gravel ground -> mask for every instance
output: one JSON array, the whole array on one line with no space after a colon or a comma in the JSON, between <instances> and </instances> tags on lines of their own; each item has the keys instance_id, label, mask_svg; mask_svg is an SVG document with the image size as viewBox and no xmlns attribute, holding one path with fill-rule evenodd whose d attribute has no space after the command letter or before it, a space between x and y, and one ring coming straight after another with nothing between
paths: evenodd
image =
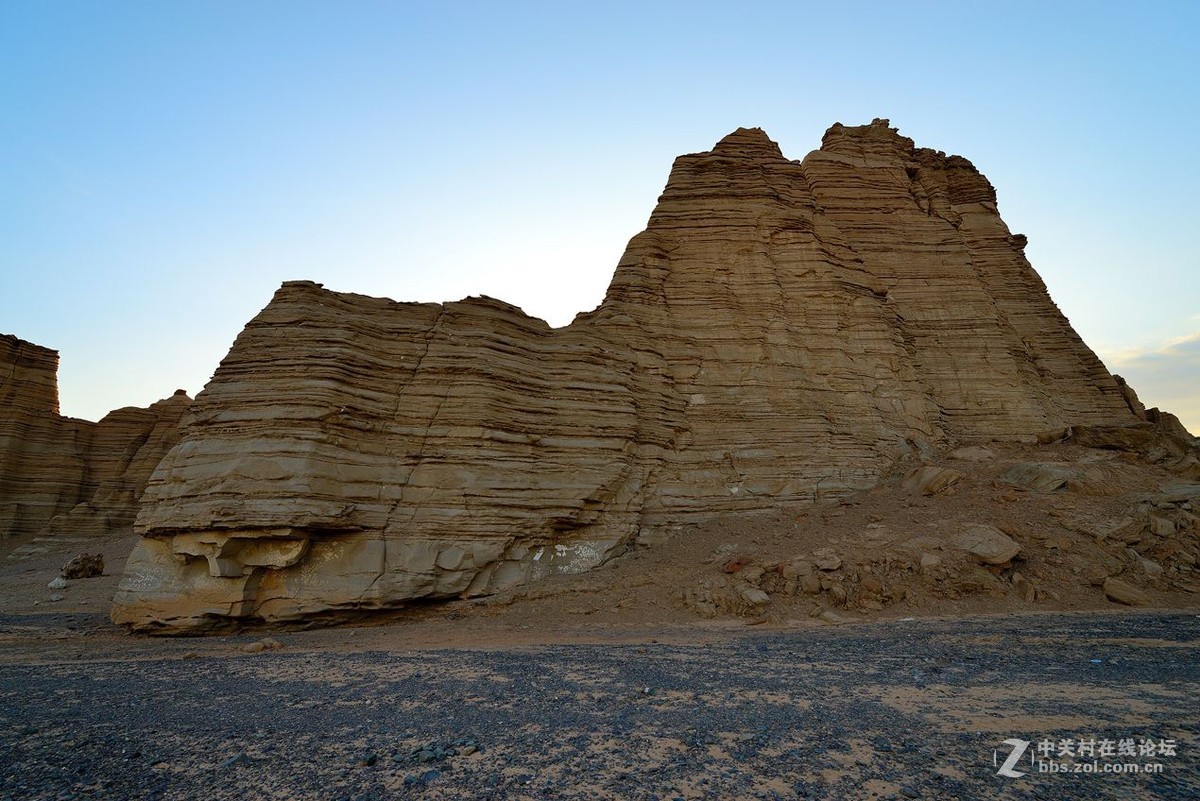
<instances>
[{"instance_id":1,"label":"gravel ground","mask_svg":"<svg viewBox=\"0 0 1200 801\"><path fill-rule=\"evenodd\" d=\"M1200 797L1199 617L1173 614L1016 616L959 620L913 620L803 631L755 631L700 645L659 642L343 652L308 650L279 633L285 648L257 653L181 654L181 641L142 641L136 658L62 659L0 665L0 798L7 799L557 799L910 798L1178 799ZM1097 759L1098 764L1153 761L1163 765L1160 774L1037 773L1028 758L1042 739L1175 740L1175 756ZM997 775L1011 737L1034 742L1016 768L1027 774L1016 779ZM0 633L29 622L12 615L0 618ZM231 639L232 647L262 635Z\"/></svg>"}]
</instances>

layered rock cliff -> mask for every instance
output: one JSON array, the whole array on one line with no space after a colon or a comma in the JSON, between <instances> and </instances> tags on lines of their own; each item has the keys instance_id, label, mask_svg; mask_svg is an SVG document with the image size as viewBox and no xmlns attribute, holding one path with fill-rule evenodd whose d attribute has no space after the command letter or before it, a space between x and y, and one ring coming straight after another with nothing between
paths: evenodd
<instances>
[{"instance_id":1,"label":"layered rock cliff","mask_svg":"<svg viewBox=\"0 0 1200 801\"><path fill-rule=\"evenodd\" d=\"M57 379L58 352L6 335L0 335L0 536L62 535L83 536L129 533L136 515L137 503L154 468L178 439L177 425L192 401L182 391L145 409L132 407L116 410L97 423L59 415Z\"/></svg>"},{"instance_id":2,"label":"layered rock cliff","mask_svg":"<svg viewBox=\"0 0 1200 801\"><path fill-rule=\"evenodd\" d=\"M738 129L708 152L679 157L645 231L631 240L602 305L559 330L489 297L444 304L412 304L331 292L309 282L287 282L242 333L196 404L183 437L153 473L136 526L143 538L130 558L113 613L114 620L147 630L186 630L242 618L274 621L396 606L419 599L488 593L551 573L582 571L679 523L832 498L872 485L899 459L963 439L1012 439L1071 425L1130 425L1138 420L1119 385L1061 315L1023 254L1024 238L1010 233L997 213L993 187L966 159L918 148L879 119L868 126L830 128L820 149L799 162L788 160L760 129Z\"/></svg>"}]
</instances>

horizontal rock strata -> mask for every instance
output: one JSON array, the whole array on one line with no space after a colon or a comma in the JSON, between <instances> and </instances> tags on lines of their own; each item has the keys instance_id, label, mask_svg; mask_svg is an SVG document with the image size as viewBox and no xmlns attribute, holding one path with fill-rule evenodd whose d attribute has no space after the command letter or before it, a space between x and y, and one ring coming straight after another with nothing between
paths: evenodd
<instances>
[{"instance_id":1,"label":"horizontal rock strata","mask_svg":"<svg viewBox=\"0 0 1200 801\"><path fill-rule=\"evenodd\" d=\"M145 409L132 407L116 410L97 423L59 415L57 379L58 352L6 335L0 335L0 534L13 537L48 536L87 537L131 532L138 500L157 464L178 439L177 425L192 401L182 391Z\"/></svg>"},{"instance_id":2,"label":"horizontal rock strata","mask_svg":"<svg viewBox=\"0 0 1200 801\"><path fill-rule=\"evenodd\" d=\"M786 159L760 129L739 129L708 152L679 157L645 231L631 240L602 305L559 330L489 297L444 304L413 304L331 292L312 282L288 282L243 332L195 405L183 438L153 473L136 525L143 538L129 561L112 617L140 629L178 631L244 618L278 621L486 593L553 573L585 570L671 527L727 512L749 512L837 497L873 485L897 459L959 439L1027 437L1041 430L1081 425L1128 425L1137 419L1120 386L1068 325L997 212L993 187L966 159L921 149L880 120L864 127L833 126L820 149L801 162Z\"/></svg>"}]
</instances>

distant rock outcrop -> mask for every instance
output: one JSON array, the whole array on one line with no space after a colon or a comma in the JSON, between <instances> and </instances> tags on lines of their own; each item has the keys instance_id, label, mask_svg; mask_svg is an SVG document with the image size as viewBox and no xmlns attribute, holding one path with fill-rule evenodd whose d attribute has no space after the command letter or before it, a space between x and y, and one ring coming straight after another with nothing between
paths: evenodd
<instances>
[{"instance_id":1,"label":"distant rock outcrop","mask_svg":"<svg viewBox=\"0 0 1200 801\"><path fill-rule=\"evenodd\" d=\"M192 401L182 390L146 409L130 407L114 411L97 423L59 415L57 380L58 352L6 335L0 335L0 534L8 536L55 535L83 537L132 531L138 500L154 468L178 439L177 425Z\"/></svg>"},{"instance_id":2,"label":"distant rock outcrop","mask_svg":"<svg viewBox=\"0 0 1200 801\"><path fill-rule=\"evenodd\" d=\"M152 477L135 527L144 536L129 560L112 617L137 629L178 631L241 619L277 621L399 606L412 600L485 594L548 574L586 570L672 526L730 512L751 512L845 495L876 483L896 460L960 440L1029 438L1043 430L1081 426L1125 426L1139 421L1119 384L1069 326L1024 255L1025 237L1010 233L996 211L994 188L966 159L916 147L882 119L865 126L830 128L819 151L793 162L759 129L738 129L707 152L679 157L646 230L631 240L602 305L559 330L489 297L444 304L412 304L332 292L310 282L287 282L240 336L193 408L191 423Z\"/></svg>"}]
</instances>

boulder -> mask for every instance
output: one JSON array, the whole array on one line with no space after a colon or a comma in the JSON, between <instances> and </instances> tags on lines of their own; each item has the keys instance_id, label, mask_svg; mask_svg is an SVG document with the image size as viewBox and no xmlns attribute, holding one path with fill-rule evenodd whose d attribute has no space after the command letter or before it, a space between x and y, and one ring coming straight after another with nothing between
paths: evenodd
<instances>
[{"instance_id":1,"label":"boulder","mask_svg":"<svg viewBox=\"0 0 1200 801\"><path fill-rule=\"evenodd\" d=\"M1020 545L995 526L987 524L969 524L951 539L953 544L987 564L997 565L1009 562L1020 552Z\"/></svg>"},{"instance_id":2,"label":"boulder","mask_svg":"<svg viewBox=\"0 0 1200 801\"><path fill-rule=\"evenodd\" d=\"M978 463L991 461L996 458L995 452L983 446L963 446L953 450L947 455L951 459Z\"/></svg>"},{"instance_id":3,"label":"boulder","mask_svg":"<svg viewBox=\"0 0 1200 801\"><path fill-rule=\"evenodd\" d=\"M104 571L104 559L103 554L97 553L93 554L83 553L74 557L62 567L60 574L63 579L80 579L101 576Z\"/></svg>"},{"instance_id":4,"label":"boulder","mask_svg":"<svg viewBox=\"0 0 1200 801\"><path fill-rule=\"evenodd\" d=\"M739 595L748 603L754 606L764 606L770 603L770 596L762 590L748 585L743 585L738 588Z\"/></svg>"},{"instance_id":5,"label":"boulder","mask_svg":"<svg viewBox=\"0 0 1200 801\"><path fill-rule=\"evenodd\" d=\"M1019 597L1024 601L1031 604L1036 598L1037 593L1035 587L1020 572L1014 572L1011 578L1011 582Z\"/></svg>"},{"instance_id":6,"label":"boulder","mask_svg":"<svg viewBox=\"0 0 1200 801\"><path fill-rule=\"evenodd\" d=\"M1064 465L1049 463L1021 463L1012 466L1001 475L1001 480L1028 489L1041 492L1049 492L1067 487L1068 483L1081 477L1079 471Z\"/></svg>"},{"instance_id":7,"label":"boulder","mask_svg":"<svg viewBox=\"0 0 1200 801\"><path fill-rule=\"evenodd\" d=\"M923 466L913 471L905 480L905 488L912 492L927 495L933 495L939 493L960 481L963 477L962 473L951 469L934 466Z\"/></svg>"},{"instance_id":8,"label":"boulder","mask_svg":"<svg viewBox=\"0 0 1200 801\"><path fill-rule=\"evenodd\" d=\"M1110 577L1103 582L1103 592L1108 600L1125 605L1136 606L1149 606L1153 602L1144 592L1121 580Z\"/></svg>"},{"instance_id":9,"label":"boulder","mask_svg":"<svg viewBox=\"0 0 1200 801\"><path fill-rule=\"evenodd\" d=\"M825 571L834 571L841 567L842 561L839 555L832 548L824 548L814 551L813 556L814 562L818 569Z\"/></svg>"}]
</instances>

